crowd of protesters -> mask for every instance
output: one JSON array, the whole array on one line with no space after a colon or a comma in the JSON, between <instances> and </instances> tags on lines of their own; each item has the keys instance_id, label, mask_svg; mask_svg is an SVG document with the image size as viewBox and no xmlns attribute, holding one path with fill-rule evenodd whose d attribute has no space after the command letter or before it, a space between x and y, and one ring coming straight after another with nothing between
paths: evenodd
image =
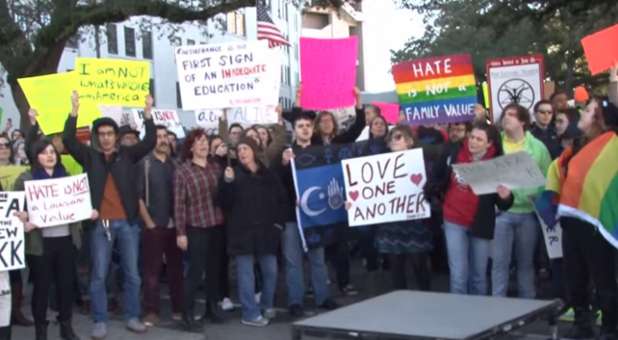
<instances>
[{"instance_id":1,"label":"crowd of protesters","mask_svg":"<svg viewBox=\"0 0 618 340\"><path fill-rule=\"evenodd\" d=\"M42 136L34 107L30 111L31 129L25 134L18 130L0 135L0 166L30 165L14 182L13 190L23 190L25 181L69 176L62 153L70 155L88 176L93 207L92 220L41 229L29 221L27 210L17 215L24 222L29 280L34 287L31 302L33 323L22 312L24 282L19 271L9 273L12 290L12 325L33 326L36 340L47 339L49 297L51 290L62 340L79 339L71 325L74 301L88 300L94 326L91 335L94 339L106 338L110 310L120 291L126 329L141 334L161 322L160 281L165 272L171 300L172 318L188 331L200 330L205 320L218 324L227 321L224 311L233 308L232 291L241 306L241 323L250 326L267 326L276 317L275 300L276 290L285 288L289 315L295 318L304 317L305 283L310 282L315 307L326 310L338 309L337 294L357 294L350 276L351 243L360 247L368 277L381 266L391 272L391 289L432 290L432 274L440 269L435 258L444 253L449 273L450 292L458 294L505 296L511 291L521 298L538 298L537 277L542 271L550 274L553 290L550 297L561 298L575 311L575 322L568 338L592 338L595 308L602 311L601 337L615 339L617 329L615 261L616 251L591 222L566 213L559 216L564 232L562 260L548 260L543 244L541 228L530 201L546 188L511 189L499 185L493 194L478 195L453 172L453 164L478 162L517 152L527 152L544 174L554 173L548 185L565 203L572 187L582 181L578 168L584 166L600 140L612 148L598 157L613 159L609 173L615 177L618 151L618 66L610 70L609 98L589 97L586 104L572 105L567 92L558 91L529 110L515 103L506 106L494 121L481 106L476 106L474 121L443 125L412 127L406 124L404 115L398 125L391 127L375 105L361 106L360 92L356 90L356 118L347 131L340 130L334 113L305 111L297 107L291 112L279 112L277 125L244 127L221 118L218 135L210 135L202 128L191 129L181 144L166 127L154 125L151 115L153 97L146 98L144 114L145 136L127 126L120 127L109 117L93 121L91 142L83 142L76 138L80 96L72 93L72 109L61 135ZM355 234L345 225L337 226L334 239L304 249L296 215L297 200L291 163L297 153L312 146L351 143L363 135L383 153L418 148L424 152L428 181L424 191L433 211L430 219L389 223L361 228ZM78 275L83 253L88 257L89 281L85 291ZM201 288L207 300L204 309L198 312L196 301ZM10 327L0 328L0 339L10 339ZM285 121L291 122L293 139L289 141ZM277 287L279 273L284 276L285 287ZM329 278L329 262L334 266L334 279ZM512 272L516 277L516 287L509 287ZM405 277L409 267L415 280ZM305 280L305 258L310 278ZM593 192L583 198L598 199ZM339 292L330 289L333 280Z\"/></svg>"}]
</instances>

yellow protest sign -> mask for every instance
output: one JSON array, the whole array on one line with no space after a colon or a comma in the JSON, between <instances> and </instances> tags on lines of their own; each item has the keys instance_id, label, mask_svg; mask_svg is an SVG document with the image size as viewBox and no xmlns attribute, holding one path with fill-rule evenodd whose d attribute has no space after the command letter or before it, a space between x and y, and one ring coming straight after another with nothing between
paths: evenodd
<instances>
[{"instance_id":1,"label":"yellow protest sign","mask_svg":"<svg viewBox=\"0 0 618 340\"><path fill-rule=\"evenodd\" d=\"M95 111L99 113L99 105L113 105L129 107L144 107L145 98L149 93L151 64L147 61L136 61L116 59L77 58L75 65L77 87L80 97L80 115Z\"/></svg>"},{"instance_id":2,"label":"yellow protest sign","mask_svg":"<svg viewBox=\"0 0 618 340\"><path fill-rule=\"evenodd\" d=\"M61 155L61 161L66 170L69 174L73 176L78 175L83 173L83 169L81 165L70 155L66 154L62 154L64 155Z\"/></svg>"},{"instance_id":3,"label":"yellow protest sign","mask_svg":"<svg viewBox=\"0 0 618 340\"><path fill-rule=\"evenodd\" d=\"M0 183L4 191L13 191L16 179L24 172L29 170L29 166L8 165L6 166L0 166Z\"/></svg>"},{"instance_id":4,"label":"yellow protest sign","mask_svg":"<svg viewBox=\"0 0 618 340\"><path fill-rule=\"evenodd\" d=\"M31 108L36 109L39 115L38 120L41 130L47 135L64 131L64 124L68 115L71 110L71 93L75 86L75 72L66 72L47 75L23 78L18 79L18 83L22 89ZM80 115L78 122L78 126L89 126L93 120L99 116L98 110Z\"/></svg>"}]
</instances>

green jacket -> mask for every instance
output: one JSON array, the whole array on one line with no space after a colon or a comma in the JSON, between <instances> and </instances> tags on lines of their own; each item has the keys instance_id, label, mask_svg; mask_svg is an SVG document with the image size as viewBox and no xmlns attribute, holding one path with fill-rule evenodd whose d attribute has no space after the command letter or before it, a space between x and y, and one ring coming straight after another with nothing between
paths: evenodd
<instances>
[{"instance_id":1,"label":"green jacket","mask_svg":"<svg viewBox=\"0 0 618 340\"><path fill-rule=\"evenodd\" d=\"M528 131L525 133L524 150L531 155L536 162L544 176L547 176L547 171L552 160L548 151L544 144L536 138ZM509 212L518 213L530 213L534 211L530 198L539 195L544 190L544 186L540 186L535 188L531 188L517 189L513 190L514 202ZM502 132L502 141L504 142L505 135Z\"/></svg>"},{"instance_id":2,"label":"green jacket","mask_svg":"<svg viewBox=\"0 0 618 340\"><path fill-rule=\"evenodd\" d=\"M43 256L43 237L40 229L35 229L25 234L25 251L26 255ZM69 227L73 243L77 249L81 248L81 223L71 223ZM25 181L32 180L32 175L29 170L24 172L16 179L14 189L16 191L25 191Z\"/></svg>"}]
</instances>

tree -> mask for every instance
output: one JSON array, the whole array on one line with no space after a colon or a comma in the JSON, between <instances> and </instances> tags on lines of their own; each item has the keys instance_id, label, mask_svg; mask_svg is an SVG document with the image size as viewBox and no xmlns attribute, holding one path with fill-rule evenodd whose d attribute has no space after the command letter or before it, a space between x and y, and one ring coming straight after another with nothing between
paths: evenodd
<instances>
[{"instance_id":1,"label":"tree","mask_svg":"<svg viewBox=\"0 0 618 340\"><path fill-rule=\"evenodd\" d=\"M96 27L108 23L121 22L133 16L143 16L158 17L172 24L192 21L203 22L221 13L226 13L237 9L256 5L256 0L0 0L0 63L6 72L7 82L22 118L22 126L28 125L27 115L28 105L24 94L17 83L17 78L55 73L67 41L76 35L80 29L91 25ZM313 3L325 6L341 6L343 0L318 0ZM300 2L305 0L294 0Z\"/></svg>"},{"instance_id":2,"label":"tree","mask_svg":"<svg viewBox=\"0 0 618 340\"><path fill-rule=\"evenodd\" d=\"M546 76L557 82L558 86L569 90L574 85L583 83L597 85L607 80L602 76L593 77L589 74L580 41L586 35L618 22L618 8L614 0L587 1L583 0L434 0L403 0L402 6L423 14L426 27L424 36L409 40L401 51L391 51L393 62L424 56L467 52L473 56L476 74L481 79L485 79L485 62L488 58L533 53L545 54L545 66Z\"/></svg>"}]
</instances>

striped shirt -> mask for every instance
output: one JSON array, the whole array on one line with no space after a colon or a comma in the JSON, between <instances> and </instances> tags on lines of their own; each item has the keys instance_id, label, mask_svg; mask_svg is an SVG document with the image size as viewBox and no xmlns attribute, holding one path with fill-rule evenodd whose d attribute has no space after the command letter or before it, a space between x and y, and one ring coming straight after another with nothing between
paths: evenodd
<instances>
[{"instance_id":1,"label":"striped shirt","mask_svg":"<svg viewBox=\"0 0 618 340\"><path fill-rule=\"evenodd\" d=\"M186 235L186 226L205 228L222 225L224 221L222 211L216 203L216 196L218 192L218 180L221 174L221 170L219 166L214 163L207 163L205 168L197 165L190 161L186 161L177 168L174 177L174 212L177 231L177 235Z\"/></svg>"}]
</instances>

